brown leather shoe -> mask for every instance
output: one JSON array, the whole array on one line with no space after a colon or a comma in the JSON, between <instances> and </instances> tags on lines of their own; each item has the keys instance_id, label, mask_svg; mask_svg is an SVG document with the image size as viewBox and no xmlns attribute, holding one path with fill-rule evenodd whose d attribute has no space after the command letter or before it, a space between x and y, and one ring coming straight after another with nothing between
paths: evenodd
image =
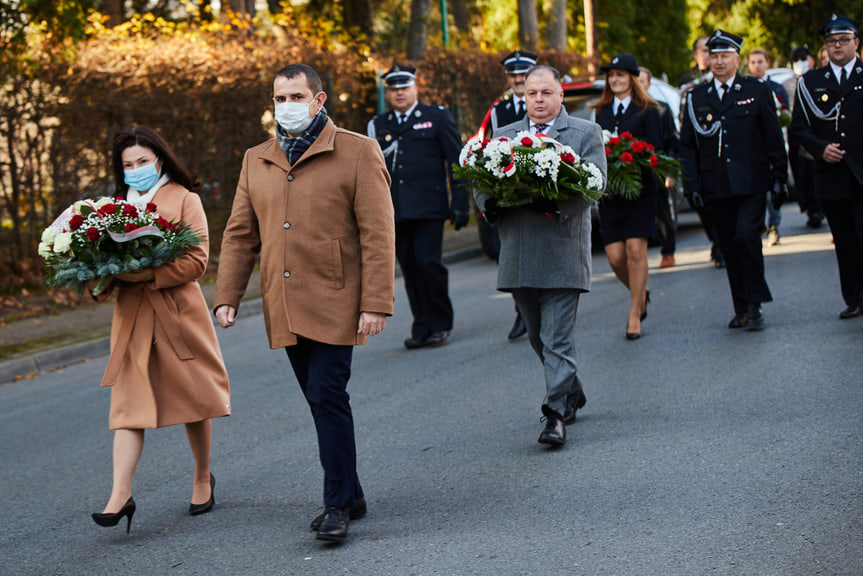
<instances>
[{"instance_id":1,"label":"brown leather shoe","mask_svg":"<svg viewBox=\"0 0 863 576\"><path fill-rule=\"evenodd\" d=\"M673 254L665 254L661 256L661 261L658 268L667 268L675 266L675 258Z\"/></svg>"}]
</instances>

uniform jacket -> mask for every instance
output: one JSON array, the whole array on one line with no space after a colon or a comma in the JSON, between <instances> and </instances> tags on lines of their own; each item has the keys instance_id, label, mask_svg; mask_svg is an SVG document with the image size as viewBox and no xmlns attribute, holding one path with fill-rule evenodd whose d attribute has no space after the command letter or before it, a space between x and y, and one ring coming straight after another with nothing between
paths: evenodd
<instances>
[{"instance_id":1,"label":"uniform jacket","mask_svg":"<svg viewBox=\"0 0 863 576\"><path fill-rule=\"evenodd\" d=\"M510 208L502 210L499 225L501 244L498 271L498 289L505 290L521 287L575 289L587 292L590 288L591 268L591 231L590 202L580 199L556 203L561 213L551 218L526 208ZM552 126L547 131L547 135L573 148L583 161L591 162L601 169L605 182L607 171L601 130L597 124L570 116L563 109ZM512 138L520 131L529 131L529 120L526 116L521 121L503 127L498 135ZM482 211L489 196L476 190L474 196L477 205Z\"/></svg>"},{"instance_id":2,"label":"uniform jacket","mask_svg":"<svg viewBox=\"0 0 863 576\"><path fill-rule=\"evenodd\" d=\"M452 165L457 163L461 148L461 136L451 115L444 107L425 105L419 101L408 119L399 126L395 113L391 110L375 117L368 123L368 135L378 141L386 159L386 166L392 179L391 192L396 221L416 219L432 219L445 220L451 218L453 211L469 212L467 192L461 181L451 179ZM451 186L452 192L451 204L448 191Z\"/></svg>"},{"instance_id":3,"label":"uniform jacket","mask_svg":"<svg viewBox=\"0 0 863 576\"><path fill-rule=\"evenodd\" d=\"M155 269L155 278L152 282L129 284L114 283L100 298L105 298L113 291L117 292L111 331L111 354L101 386L112 386L109 426L113 429L139 429L194 422L230 414L229 382L208 307L197 280L205 272L208 256L208 244L206 240L174 261ZM170 181L157 191L153 199L159 215L168 220L181 220L192 228L207 234L207 222L199 196Z\"/></svg>"},{"instance_id":4,"label":"uniform jacket","mask_svg":"<svg viewBox=\"0 0 863 576\"><path fill-rule=\"evenodd\" d=\"M769 86L753 78L737 75L729 81L729 89L722 103L712 81L695 86L689 92L684 106L680 142L680 151L685 177L684 184L689 191L698 191L707 199L763 193L771 189L774 181L787 182L787 157L781 128L777 118L772 92Z\"/></svg>"},{"instance_id":5,"label":"uniform jacket","mask_svg":"<svg viewBox=\"0 0 863 576\"><path fill-rule=\"evenodd\" d=\"M851 198L854 178L863 186L863 63L858 57L844 89L840 89L839 84L830 66L810 70L798 82L789 134L815 158L816 166L815 173L817 193L823 198L832 199ZM839 143L845 154L842 162L834 165L823 161L823 151L829 143Z\"/></svg>"},{"instance_id":6,"label":"uniform jacket","mask_svg":"<svg viewBox=\"0 0 863 576\"><path fill-rule=\"evenodd\" d=\"M298 337L335 345L365 344L368 337L357 333L360 312L393 314L395 251L393 209L389 194L389 179L381 151L373 139L339 128L329 119L319 136L295 164L290 165L275 138L250 149L245 154L231 214L223 236L214 306L228 305L238 307L259 252L264 318L271 348L295 345Z\"/></svg>"},{"instance_id":7,"label":"uniform jacket","mask_svg":"<svg viewBox=\"0 0 863 576\"><path fill-rule=\"evenodd\" d=\"M496 136L502 127L522 119L526 114L526 101L525 104L525 111L520 113L516 107L513 91L509 90L502 98L498 100L492 105L490 115L490 130L484 137L489 138Z\"/></svg>"}]
</instances>

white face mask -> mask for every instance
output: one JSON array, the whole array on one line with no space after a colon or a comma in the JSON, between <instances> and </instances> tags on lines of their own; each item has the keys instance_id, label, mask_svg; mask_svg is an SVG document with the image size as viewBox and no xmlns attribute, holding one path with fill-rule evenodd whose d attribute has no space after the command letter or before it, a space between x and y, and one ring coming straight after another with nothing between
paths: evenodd
<instances>
[{"instance_id":1,"label":"white face mask","mask_svg":"<svg viewBox=\"0 0 863 576\"><path fill-rule=\"evenodd\" d=\"M276 105L274 112L275 118L278 123L284 130L290 134L302 134L309 126L314 118L311 115L311 104L315 102L314 98L311 102L307 103L297 102L284 102Z\"/></svg>"},{"instance_id":2,"label":"white face mask","mask_svg":"<svg viewBox=\"0 0 863 576\"><path fill-rule=\"evenodd\" d=\"M793 70L797 76L801 76L806 73L809 69L809 64L808 60L803 60L799 61L795 61L792 66Z\"/></svg>"}]
</instances>

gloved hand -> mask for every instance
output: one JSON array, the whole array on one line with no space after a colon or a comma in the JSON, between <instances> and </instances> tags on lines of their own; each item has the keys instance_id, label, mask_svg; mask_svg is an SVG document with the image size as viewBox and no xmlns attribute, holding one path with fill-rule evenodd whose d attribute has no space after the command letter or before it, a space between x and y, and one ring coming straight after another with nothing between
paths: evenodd
<instances>
[{"instance_id":1,"label":"gloved hand","mask_svg":"<svg viewBox=\"0 0 863 576\"><path fill-rule=\"evenodd\" d=\"M778 180L773 183L773 187L770 193L771 195L771 201L774 209L778 210L789 197L789 193L786 184Z\"/></svg>"},{"instance_id":2,"label":"gloved hand","mask_svg":"<svg viewBox=\"0 0 863 576\"><path fill-rule=\"evenodd\" d=\"M704 207L704 203L702 195L697 191L693 191L690 195L690 201L695 209L699 209Z\"/></svg>"},{"instance_id":3,"label":"gloved hand","mask_svg":"<svg viewBox=\"0 0 863 576\"><path fill-rule=\"evenodd\" d=\"M495 199L490 198L487 199L481 212L484 220L489 224L493 224L499 221L500 217L500 209Z\"/></svg>"},{"instance_id":4,"label":"gloved hand","mask_svg":"<svg viewBox=\"0 0 863 576\"><path fill-rule=\"evenodd\" d=\"M455 230L459 230L464 227L468 224L470 218L469 213L465 212L457 211L453 211L452 215L450 219L454 226Z\"/></svg>"},{"instance_id":5,"label":"gloved hand","mask_svg":"<svg viewBox=\"0 0 863 576\"><path fill-rule=\"evenodd\" d=\"M529 204L525 205L525 208L541 214L559 214L559 209L555 200L540 198L535 200Z\"/></svg>"}]
</instances>

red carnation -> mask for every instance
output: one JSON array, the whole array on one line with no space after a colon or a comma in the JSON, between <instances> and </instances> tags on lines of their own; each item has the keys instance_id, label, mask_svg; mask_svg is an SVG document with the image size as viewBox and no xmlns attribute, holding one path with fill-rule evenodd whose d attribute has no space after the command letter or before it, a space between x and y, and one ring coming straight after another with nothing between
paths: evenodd
<instances>
[{"instance_id":1,"label":"red carnation","mask_svg":"<svg viewBox=\"0 0 863 576\"><path fill-rule=\"evenodd\" d=\"M148 213L152 213L156 212L157 208L157 207L154 203L150 202L149 201L146 205L146 212Z\"/></svg>"},{"instance_id":2,"label":"red carnation","mask_svg":"<svg viewBox=\"0 0 863 576\"><path fill-rule=\"evenodd\" d=\"M522 146L528 147L532 147L533 145L533 139L529 137L522 137L521 142Z\"/></svg>"},{"instance_id":3,"label":"red carnation","mask_svg":"<svg viewBox=\"0 0 863 576\"><path fill-rule=\"evenodd\" d=\"M620 144L621 141L620 138L615 136L616 137L610 137L609 140L609 144L611 144L613 146Z\"/></svg>"},{"instance_id":4,"label":"red carnation","mask_svg":"<svg viewBox=\"0 0 863 576\"><path fill-rule=\"evenodd\" d=\"M646 147L647 146L645 142L641 141L634 141L631 145L632 150L636 153L641 153L645 151Z\"/></svg>"},{"instance_id":5,"label":"red carnation","mask_svg":"<svg viewBox=\"0 0 863 576\"><path fill-rule=\"evenodd\" d=\"M575 158L573 154L569 153L564 153L560 155L561 161L569 165L573 165L575 161Z\"/></svg>"},{"instance_id":6,"label":"red carnation","mask_svg":"<svg viewBox=\"0 0 863 576\"><path fill-rule=\"evenodd\" d=\"M620 136L624 139L629 140L633 139L633 137L631 133L627 132L623 132Z\"/></svg>"},{"instance_id":7,"label":"red carnation","mask_svg":"<svg viewBox=\"0 0 863 576\"><path fill-rule=\"evenodd\" d=\"M136 218L138 215L138 211L136 207L132 204L124 204L122 210L122 216L129 218Z\"/></svg>"},{"instance_id":8,"label":"red carnation","mask_svg":"<svg viewBox=\"0 0 863 576\"><path fill-rule=\"evenodd\" d=\"M93 242L99 239L100 235L99 229L95 227L91 227L87 229L86 233L87 239Z\"/></svg>"},{"instance_id":9,"label":"red carnation","mask_svg":"<svg viewBox=\"0 0 863 576\"><path fill-rule=\"evenodd\" d=\"M655 150L654 146L652 144L648 143L646 143L646 147L648 151L654 152Z\"/></svg>"},{"instance_id":10,"label":"red carnation","mask_svg":"<svg viewBox=\"0 0 863 576\"><path fill-rule=\"evenodd\" d=\"M73 231L79 229L84 222L84 218L78 214L74 214L71 218L69 222L70 229Z\"/></svg>"},{"instance_id":11,"label":"red carnation","mask_svg":"<svg viewBox=\"0 0 863 576\"><path fill-rule=\"evenodd\" d=\"M139 226L133 222L128 222L123 228L124 232L130 232L136 230Z\"/></svg>"},{"instance_id":12,"label":"red carnation","mask_svg":"<svg viewBox=\"0 0 863 576\"><path fill-rule=\"evenodd\" d=\"M606 146L605 148L605 152L606 156L610 156L611 154L611 148Z\"/></svg>"},{"instance_id":13,"label":"red carnation","mask_svg":"<svg viewBox=\"0 0 863 576\"><path fill-rule=\"evenodd\" d=\"M621 162L625 163L629 163L633 162L633 157L631 153L627 152L623 152L620 156L620 158Z\"/></svg>"},{"instance_id":14,"label":"red carnation","mask_svg":"<svg viewBox=\"0 0 863 576\"><path fill-rule=\"evenodd\" d=\"M651 155L649 159L650 166L655 168L658 164L658 159L655 155Z\"/></svg>"},{"instance_id":15,"label":"red carnation","mask_svg":"<svg viewBox=\"0 0 863 576\"><path fill-rule=\"evenodd\" d=\"M99 213L102 215L113 214L115 214L117 209L115 204L106 204L99 209Z\"/></svg>"}]
</instances>

